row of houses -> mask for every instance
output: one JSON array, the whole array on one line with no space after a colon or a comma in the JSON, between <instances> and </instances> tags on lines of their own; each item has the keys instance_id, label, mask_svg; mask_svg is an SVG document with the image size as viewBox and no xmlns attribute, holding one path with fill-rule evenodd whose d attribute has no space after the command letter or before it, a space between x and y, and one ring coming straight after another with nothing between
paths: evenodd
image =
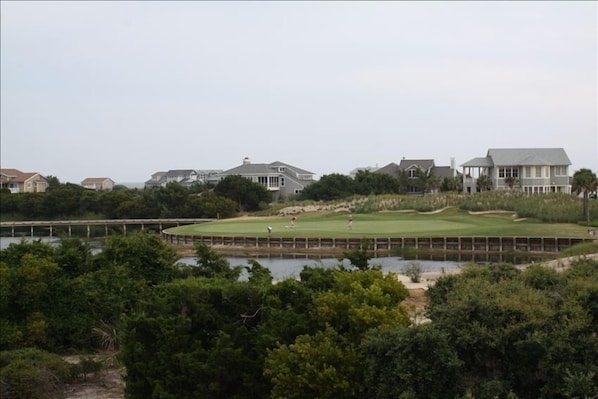
<instances>
[{"instance_id":1,"label":"row of houses","mask_svg":"<svg viewBox=\"0 0 598 399\"><path fill-rule=\"evenodd\" d=\"M448 166L438 166L433 159L403 159L398 163L391 163L379 168L357 168L352 174L360 170L368 170L374 173L383 173L396 177L406 174L414 183L409 186L409 192L417 193L419 189L415 180L420 173L433 176L441 180L445 178L461 178L464 192L472 193L478 191L477 181L482 177L489 178L493 190L509 189L513 181L517 181L517 188L527 193L534 194L553 192L571 193L570 160L563 148L524 148L522 149L489 149L484 157L477 157L460 165L462 171L458 171L453 159ZM264 185L273 195L274 200L287 199L297 194L310 184L316 181L314 173L304 169L278 161L270 163L253 163L246 157L239 166L226 170L174 170L155 172L145 184L145 188L162 187L173 181L185 186L191 186L195 184L216 184L227 176L239 175ZM47 184L46 179L38 173L24 173L14 169L0 169L0 183L2 188L7 188L14 192L28 192L45 191ZM111 178L87 178L80 183L84 187L96 190L111 190L115 183Z\"/></svg>"},{"instance_id":2,"label":"row of houses","mask_svg":"<svg viewBox=\"0 0 598 399\"><path fill-rule=\"evenodd\" d=\"M12 193L35 192L45 192L49 186L48 180L38 172L23 172L17 169L0 168L0 188L7 189ZM100 191L109 191L114 188L115 182L109 178L87 178L81 182L81 186L85 188Z\"/></svg>"},{"instance_id":3,"label":"row of houses","mask_svg":"<svg viewBox=\"0 0 598 399\"><path fill-rule=\"evenodd\" d=\"M403 159L398 163L391 163L379 168L358 168L351 172L352 177L360 170L367 170L373 173L383 173L396 177L405 175L414 182L408 185L408 192L416 194L420 189L416 182L417 176L422 172L427 175L432 175L440 180L447 178L458 178L462 180L464 192L470 193L479 191L477 181L482 176L489 178L494 190L508 189L514 180L518 189L531 194L554 192L571 193L571 180L569 168L572 163L563 148L523 148L521 149L489 149L484 157L477 157L461 165L462 170L458 171L453 158L449 166L438 166L433 159ZM216 184L228 175L239 175L262 184L272 192L274 200L289 198L300 192L308 185L315 181L315 173L278 161L266 164L253 164L249 158L244 158L241 165L228 170L171 170L167 172L157 172L145 183L146 187L164 186L173 180L185 185L200 183Z\"/></svg>"}]
</instances>

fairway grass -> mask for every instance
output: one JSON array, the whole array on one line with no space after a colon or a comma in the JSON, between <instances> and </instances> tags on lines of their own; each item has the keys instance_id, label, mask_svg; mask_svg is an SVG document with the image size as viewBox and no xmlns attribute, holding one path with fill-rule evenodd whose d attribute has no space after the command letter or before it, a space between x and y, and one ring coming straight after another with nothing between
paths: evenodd
<instances>
[{"instance_id":1,"label":"fairway grass","mask_svg":"<svg viewBox=\"0 0 598 399\"><path fill-rule=\"evenodd\" d=\"M268 236L267 227L272 227L272 237L328 237L332 238L351 237L421 237L444 236L483 236L588 237L587 229L576 224L554 223L544 223L533 220L516 220L513 214L502 212L478 214L472 214L453 208L437 213L395 212L387 212L367 214L353 214L353 223L351 228L348 223L348 212L299 214L293 227L289 216L259 217L249 216L215 221L201 224L181 226L167 229L166 233L185 235L227 236Z\"/></svg>"}]
</instances>

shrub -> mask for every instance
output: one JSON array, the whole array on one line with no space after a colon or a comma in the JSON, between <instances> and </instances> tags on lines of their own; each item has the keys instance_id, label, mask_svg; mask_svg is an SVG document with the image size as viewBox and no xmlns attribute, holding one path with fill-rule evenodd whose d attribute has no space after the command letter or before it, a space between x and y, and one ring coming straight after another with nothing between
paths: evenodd
<instances>
[{"instance_id":1,"label":"shrub","mask_svg":"<svg viewBox=\"0 0 598 399\"><path fill-rule=\"evenodd\" d=\"M33 348L25 348L12 351L4 351L0 353L0 397L5 398L34 399L55 398L60 397L64 383L70 382L72 374L71 366L58 355L52 354Z\"/></svg>"},{"instance_id":2,"label":"shrub","mask_svg":"<svg viewBox=\"0 0 598 399\"><path fill-rule=\"evenodd\" d=\"M423 270L421 264L418 262L411 262L403 268L403 273L410 278L411 282L416 283L420 282L421 281L421 277Z\"/></svg>"}]
</instances>

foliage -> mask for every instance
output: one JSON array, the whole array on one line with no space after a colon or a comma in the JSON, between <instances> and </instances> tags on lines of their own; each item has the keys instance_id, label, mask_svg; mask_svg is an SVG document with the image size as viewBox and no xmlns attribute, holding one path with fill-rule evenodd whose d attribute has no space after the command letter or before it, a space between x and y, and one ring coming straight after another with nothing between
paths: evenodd
<instances>
[{"instance_id":1,"label":"foliage","mask_svg":"<svg viewBox=\"0 0 598 399\"><path fill-rule=\"evenodd\" d=\"M265 204L269 204L272 200L271 194L264 185L252 181L239 175L229 175L219 182L214 189L215 194L234 200L238 207L238 210L242 212L247 211L255 211L263 208Z\"/></svg>"},{"instance_id":2,"label":"foliage","mask_svg":"<svg viewBox=\"0 0 598 399\"><path fill-rule=\"evenodd\" d=\"M344 252L342 257L338 258L340 262L344 259L348 259L350 261L351 265L362 271L368 270L370 268L368 263L372 256L368 252L370 244L369 240L363 238L358 248L356 248L351 251Z\"/></svg>"},{"instance_id":3,"label":"foliage","mask_svg":"<svg viewBox=\"0 0 598 399\"><path fill-rule=\"evenodd\" d=\"M98 256L101 263L108 265L119 265L126 266L132 276L139 278L144 278L148 285L153 285L169 281L177 276L178 269L175 265L178 257L174 249L161 240L158 235L150 232L138 232L127 237L118 235L110 236L106 239L102 252Z\"/></svg>"},{"instance_id":4,"label":"foliage","mask_svg":"<svg viewBox=\"0 0 598 399\"><path fill-rule=\"evenodd\" d=\"M421 279L421 277L423 270L421 264L418 262L410 262L409 264L405 266L403 270L403 274L410 278L410 281L414 283L419 283Z\"/></svg>"},{"instance_id":5,"label":"foliage","mask_svg":"<svg viewBox=\"0 0 598 399\"><path fill-rule=\"evenodd\" d=\"M272 380L271 398L285 398L292 399L315 398L329 399L356 398L360 387L356 382L361 380L359 358L353 346L347 344L331 327L323 331L316 332L313 336L307 335L300 336L292 345L283 345L269 352L264 368L264 374Z\"/></svg>"},{"instance_id":6,"label":"foliage","mask_svg":"<svg viewBox=\"0 0 598 399\"><path fill-rule=\"evenodd\" d=\"M236 281L240 275L242 268L238 267L233 268L225 258L211 250L205 243L196 243L194 247L197 260L197 267L193 269L192 274L199 277L207 277L212 278L216 277L223 278L233 281Z\"/></svg>"},{"instance_id":7,"label":"foliage","mask_svg":"<svg viewBox=\"0 0 598 399\"><path fill-rule=\"evenodd\" d=\"M588 169L582 168L574 173L572 183L572 191L577 194L583 194L583 214L586 218L588 226L590 222L590 214L589 197L590 193L596 192L598 188L598 179L595 173Z\"/></svg>"},{"instance_id":8,"label":"foliage","mask_svg":"<svg viewBox=\"0 0 598 399\"><path fill-rule=\"evenodd\" d=\"M45 352L35 348L24 348L17 350L0 352L0 398L41 399L51 399L60 397L64 384L71 381L73 373L69 364L57 355Z\"/></svg>"},{"instance_id":9,"label":"foliage","mask_svg":"<svg viewBox=\"0 0 598 399\"><path fill-rule=\"evenodd\" d=\"M465 390L480 398L489 395L505 396L560 398L565 386L577 395L592 395L598 380L592 372L598 367L598 343L595 337L598 317L598 275L596 262L582 259L561 275L553 270L535 266L521 272L507 265L498 265L489 269L479 266L468 267L461 274L443 277L429 290L430 296L428 315L435 327L445 332L463 364L461 375Z\"/></svg>"},{"instance_id":10,"label":"foliage","mask_svg":"<svg viewBox=\"0 0 598 399\"><path fill-rule=\"evenodd\" d=\"M424 324L409 328L397 327L386 330L376 329L367 334L359 349L364 358L366 397L380 399L403 398L454 398L459 391L461 362L446 333L431 324Z\"/></svg>"},{"instance_id":11,"label":"foliage","mask_svg":"<svg viewBox=\"0 0 598 399\"><path fill-rule=\"evenodd\" d=\"M327 175L323 175L318 181L311 184L304 188L298 196L299 201L308 199L318 201L326 201L342 199L349 197L356 193L356 182L348 176L340 174L331 174Z\"/></svg>"}]
</instances>

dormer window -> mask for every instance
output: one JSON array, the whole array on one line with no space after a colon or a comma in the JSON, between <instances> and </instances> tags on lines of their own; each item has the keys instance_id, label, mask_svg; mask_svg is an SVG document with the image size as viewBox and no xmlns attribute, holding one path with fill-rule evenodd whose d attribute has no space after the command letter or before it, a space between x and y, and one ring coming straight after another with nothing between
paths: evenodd
<instances>
[{"instance_id":1,"label":"dormer window","mask_svg":"<svg viewBox=\"0 0 598 399\"><path fill-rule=\"evenodd\" d=\"M278 168L278 172L282 173L286 172L286 168L283 166L279 166Z\"/></svg>"}]
</instances>

